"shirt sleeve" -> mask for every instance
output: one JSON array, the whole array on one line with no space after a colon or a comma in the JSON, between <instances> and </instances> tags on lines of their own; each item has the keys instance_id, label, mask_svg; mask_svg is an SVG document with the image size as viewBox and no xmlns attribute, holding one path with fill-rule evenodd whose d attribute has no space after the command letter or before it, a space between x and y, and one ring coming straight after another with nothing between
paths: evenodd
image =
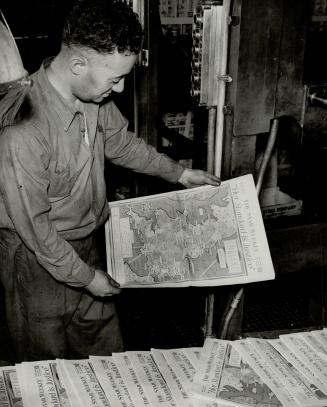
<instances>
[{"instance_id":1,"label":"shirt sleeve","mask_svg":"<svg viewBox=\"0 0 327 407\"><path fill-rule=\"evenodd\" d=\"M127 130L128 126L128 121L122 115L112 101L108 106L107 116L105 120L105 154L108 159L115 164L131 169L134 171L144 173L150 175L158 176L172 183L177 183L185 167L168 157L167 155L159 153L154 147L148 144L142 139L137 137L132 133Z\"/></svg>"},{"instance_id":2,"label":"shirt sleeve","mask_svg":"<svg viewBox=\"0 0 327 407\"><path fill-rule=\"evenodd\" d=\"M51 206L48 198L47 191L50 182L48 166L49 162L49 147L37 130L31 126L27 127L20 126L10 127L0 136L0 190L7 213L11 220L16 231L28 248L34 252L39 263L57 280L76 287L84 286L90 283L94 276L94 271L77 254L71 245L60 237L55 226L51 221L49 217Z\"/></svg>"}]
</instances>

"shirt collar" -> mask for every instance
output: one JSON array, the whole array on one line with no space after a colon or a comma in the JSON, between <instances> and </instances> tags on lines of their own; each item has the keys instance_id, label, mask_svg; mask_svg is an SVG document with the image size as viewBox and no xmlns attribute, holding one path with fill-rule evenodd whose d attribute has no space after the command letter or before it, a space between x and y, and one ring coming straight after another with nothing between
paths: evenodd
<instances>
[{"instance_id":1,"label":"shirt collar","mask_svg":"<svg viewBox=\"0 0 327 407\"><path fill-rule=\"evenodd\" d=\"M46 68L50 65L52 58L49 58L44 61L38 73L38 78L43 92L50 101L54 109L58 115L64 127L64 130L67 132L74 119L77 113L84 113L84 104L78 100L74 103L70 103L65 99L61 95L53 86L50 82L47 76L46 72Z\"/></svg>"}]
</instances>

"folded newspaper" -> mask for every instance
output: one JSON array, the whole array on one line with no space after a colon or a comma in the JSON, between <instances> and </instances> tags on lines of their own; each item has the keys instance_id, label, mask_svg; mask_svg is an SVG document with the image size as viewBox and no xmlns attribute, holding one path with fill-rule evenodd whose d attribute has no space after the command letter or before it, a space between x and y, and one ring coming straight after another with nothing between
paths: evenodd
<instances>
[{"instance_id":1,"label":"folded newspaper","mask_svg":"<svg viewBox=\"0 0 327 407\"><path fill-rule=\"evenodd\" d=\"M274 271L252 174L222 182L220 187L207 186L124 200L109 203L111 215L106 224L107 267L110 275L124 287L163 287L214 286L240 284L273 279Z\"/></svg>"},{"instance_id":2,"label":"folded newspaper","mask_svg":"<svg viewBox=\"0 0 327 407\"><path fill-rule=\"evenodd\" d=\"M90 356L89 359L73 360L60 359L45 361L25 362L12 366L0 367L0 407L7 407L226 407L230 406L249 407L327 407L327 329L284 335L272 340L253 338L230 341L211 338L206 339L203 348L152 349L148 351L131 351L115 353L111 356Z\"/></svg>"}]
</instances>

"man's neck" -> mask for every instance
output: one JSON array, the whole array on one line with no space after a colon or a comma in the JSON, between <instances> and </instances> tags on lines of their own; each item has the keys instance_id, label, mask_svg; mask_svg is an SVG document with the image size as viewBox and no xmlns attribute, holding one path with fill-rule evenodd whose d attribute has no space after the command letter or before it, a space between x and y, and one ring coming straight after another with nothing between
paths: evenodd
<instances>
[{"instance_id":1,"label":"man's neck","mask_svg":"<svg viewBox=\"0 0 327 407\"><path fill-rule=\"evenodd\" d=\"M46 73L49 81L54 88L60 93L60 95L70 103L75 103L76 97L72 94L70 85L69 84L69 72L65 72L66 69L62 62L59 54L54 58L50 64L46 69Z\"/></svg>"}]
</instances>

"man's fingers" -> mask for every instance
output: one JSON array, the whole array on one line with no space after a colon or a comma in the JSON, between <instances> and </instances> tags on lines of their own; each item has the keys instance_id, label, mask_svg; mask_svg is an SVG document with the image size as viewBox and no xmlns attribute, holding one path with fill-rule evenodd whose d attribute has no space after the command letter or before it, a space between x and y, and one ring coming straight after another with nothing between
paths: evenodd
<instances>
[{"instance_id":1,"label":"man's fingers","mask_svg":"<svg viewBox=\"0 0 327 407\"><path fill-rule=\"evenodd\" d=\"M209 178L212 183L212 185L218 186L222 183L221 182L220 178L217 177L211 174L207 173L207 174Z\"/></svg>"},{"instance_id":2,"label":"man's fingers","mask_svg":"<svg viewBox=\"0 0 327 407\"><path fill-rule=\"evenodd\" d=\"M110 296L121 293L120 284L109 275L108 276L109 283L111 287L106 296Z\"/></svg>"},{"instance_id":3,"label":"man's fingers","mask_svg":"<svg viewBox=\"0 0 327 407\"><path fill-rule=\"evenodd\" d=\"M216 176L205 171L201 170L195 170L186 168L180 177L178 182L179 182L187 188L199 186L207 184L215 186L219 186L221 183L220 179Z\"/></svg>"},{"instance_id":4,"label":"man's fingers","mask_svg":"<svg viewBox=\"0 0 327 407\"><path fill-rule=\"evenodd\" d=\"M108 276L110 285L115 288L119 288L120 286L120 284L109 275Z\"/></svg>"},{"instance_id":5,"label":"man's fingers","mask_svg":"<svg viewBox=\"0 0 327 407\"><path fill-rule=\"evenodd\" d=\"M120 293L121 291L121 289L117 288L113 288L109 291L108 291L102 295L100 296L103 297L109 297Z\"/></svg>"},{"instance_id":6,"label":"man's fingers","mask_svg":"<svg viewBox=\"0 0 327 407\"><path fill-rule=\"evenodd\" d=\"M116 295L120 293L120 289L118 292L109 292L103 295L102 297L110 297L114 295Z\"/></svg>"},{"instance_id":7,"label":"man's fingers","mask_svg":"<svg viewBox=\"0 0 327 407\"><path fill-rule=\"evenodd\" d=\"M203 171L203 175L202 173L203 178L202 182L204 182L214 186L219 186L221 183L221 179L216 176L207 172Z\"/></svg>"},{"instance_id":8,"label":"man's fingers","mask_svg":"<svg viewBox=\"0 0 327 407\"><path fill-rule=\"evenodd\" d=\"M120 293L119 283L118 283L110 276L102 270L96 268L95 273L93 280L85 287L92 294L96 296L103 297L109 296Z\"/></svg>"}]
</instances>

